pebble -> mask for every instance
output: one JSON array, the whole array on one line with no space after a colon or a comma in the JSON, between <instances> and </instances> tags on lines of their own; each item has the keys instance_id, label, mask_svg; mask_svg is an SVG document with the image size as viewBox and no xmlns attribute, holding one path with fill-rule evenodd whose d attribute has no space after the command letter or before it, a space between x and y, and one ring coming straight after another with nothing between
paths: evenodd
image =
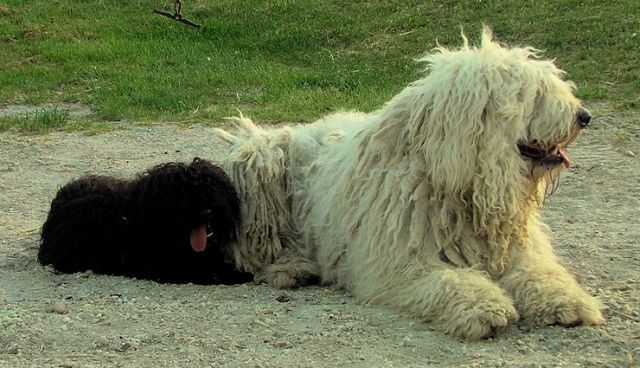
<instances>
[{"instance_id":1,"label":"pebble","mask_svg":"<svg viewBox=\"0 0 640 368\"><path fill-rule=\"evenodd\" d=\"M338 344L346 346L347 345L349 345L349 340L345 338L344 338L340 337L342 338L337 338L336 341Z\"/></svg>"},{"instance_id":2,"label":"pebble","mask_svg":"<svg viewBox=\"0 0 640 368\"><path fill-rule=\"evenodd\" d=\"M529 345L522 340L517 339L515 343L516 347L517 350L522 353L525 353L532 349L530 347Z\"/></svg>"},{"instance_id":3,"label":"pebble","mask_svg":"<svg viewBox=\"0 0 640 368\"><path fill-rule=\"evenodd\" d=\"M415 344L413 340L409 336L405 336L402 341L402 346L407 347L411 347L415 346Z\"/></svg>"},{"instance_id":4,"label":"pebble","mask_svg":"<svg viewBox=\"0 0 640 368\"><path fill-rule=\"evenodd\" d=\"M285 340L282 340L275 342L274 345L276 348L282 348L286 349L293 348L293 346L290 341Z\"/></svg>"},{"instance_id":5,"label":"pebble","mask_svg":"<svg viewBox=\"0 0 640 368\"><path fill-rule=\"evenodd\" d=\"M131 343L127 342L123 342L119 347L115 349L116 351L121 352L125 352L131 348L132 347Z\"/></svg>"},{"instance_id":6,"label":"pebble","mask_svg":"<svg viewBox=\"0 0 640 368\"><path fill-rule=\"evenodd\" d=\"M633 366L634 362L634 357L632 353L631 352L627 352L625 359L625 363L629 366Z\"/></svg>"},{"instance_id":7,"label":"pebble","mask_svg":"<svg viewBox=\"0 0 640 368\"><path fill-rule=\"evenodd\" d=\"M632 151L627 151L625 154L629 157L634 157L637 155Z\"/></svg>"},{"instance_id":8,"label":"pebble","mask_svg":"<svg viewBox=\"0 0 640 368\"><path fill-rule=\"evenodd\" d=\"M64 303L60 302L56 302L52 307L51 311L57 314L59 314L63 315L69 313L70 310L68 306Z\"/></svg>"},{"instance_id":9,"label":"pebble","mask_svg":"<svg viewBox=\"0 0 640 368\"><path fill-rule=\"evenodd\" d=\"M254 322L256 324L267 328L271 327L267 323L261 320L257 319L255 319Z\"/></svg>"},{"instance_id":10,"label":"pebble","mask_svg":"<svg viewBox=\"0 0 640 368\"><path fill-rule=\"evenodd\" d=\"M101 336L94 343L96 348L104 348L108 346L109 344L109 339L105 336Z\"/></svg>"},{"instance_id":11,"label":"pebble","mask_svg":"<svg viewBox=\"0 0 640 368\"><path fill-rule=\"evenodd\" d=\"M11 344L5 348L4 352L8 354L17 355L19 355L21 351L18 347L18 346L14 344Z\"/></svg>"}]
</instances>

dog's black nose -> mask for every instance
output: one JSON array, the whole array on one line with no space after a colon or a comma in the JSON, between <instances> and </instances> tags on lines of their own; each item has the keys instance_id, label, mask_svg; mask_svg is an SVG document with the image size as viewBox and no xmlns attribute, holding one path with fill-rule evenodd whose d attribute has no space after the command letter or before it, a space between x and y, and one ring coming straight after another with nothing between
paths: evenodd
<instances>
[{"instance_id":1,"label":"dog's black nose","mask_svg":"<svg viewBox=\"0 0 640 368\"><path fill-rule=\"evenodd\" d=\"M589 123L591 119L591 115L589 111L587 109L581 108L580 109L577 114L577 121L578 125L582 128L585 128Z\"/></svg>"}]
</instances>

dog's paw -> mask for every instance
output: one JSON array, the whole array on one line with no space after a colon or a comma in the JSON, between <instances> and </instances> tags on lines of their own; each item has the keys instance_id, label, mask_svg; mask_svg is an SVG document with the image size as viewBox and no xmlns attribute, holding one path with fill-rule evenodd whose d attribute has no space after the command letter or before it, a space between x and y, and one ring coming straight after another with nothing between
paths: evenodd
<instances>
[{"instance_id":1,"label":"dog's paw","mask_svg":"<svg viewBox=\"0 0 640 368\"><path fill-rule=\"evenodd\" d=\"M586 325L595 326L603 324L604 320L602 312L604 305L595 298L589 295L566 270L559 264L549 261L543 265L532 262L522 265L521 269L505 276L501 281L504 288L510 292L514 299L518 311L522 317L523 324L532 326L559 325L570 327L580 325Z\"/></svg>"},{"instance_id":2,"label":"dog's paw","mask_svg":"<svg viewBox=\"0 0 640 368\"><path fill-rule=\"evenodd\" d=\"M483 305L479 304L468 310L463 311L452 320L448 322L450 328L448 332L457 337L468 340L475 340L497 336L502 331L510 324L516 322L519 316L513 304L509 301L499 303L487 303Z\"/></svg>"},{"instance_id":3,"label":"dog's paw","mask_svg":"<svg viewBox=\"0 0 640 368\"><path fill-rule=\"evenodd\" d=\"M267 276L267 283L272 287L281 289L290 288L297 286L298 282L296 278L286 271L275 271L273 272L269 272Z\"/></svg>"},{"instance_id":4,"label":"dog's paw","mask_svg":"<svg viewBox=\"0 0 640 368\"><path fill-rule=\"evenodd\" d=\"M275 263L268 266L265 270L265 276L266 282L271 286L279 289L298 287L307 284L309 281L314 279L318 273L318 268L316 264L302 257L294 257L286 258L284 257Z\"/></svg>"},{"instance_id":5,"label":"dog's paw","mask_svg":"<svg viewBox=\"0 0 640 368\"><path fill-rule=\"evenodd\" d=\"M556 290L556 292L548 292L531 299L524 305L521 311L526 323L533 325L559 325L570 327L581 325L597 326L604 323L604 318L602 313L603 305L596 299L590 296L581 290Z\"/></svg>"},{"instance_id":6,"label":"dog's paw","mask_svg":"<svg viewBox=\"0 0 640 368\"><path fill-rule=\"evenodd\" d=\"M273 264L266 268L265 277L266 282L272 287L280 289L292 288L300 286L304 284L305 278L307 275L294 267L290 267L290 264Z\"/></svg>"}]
</instances>

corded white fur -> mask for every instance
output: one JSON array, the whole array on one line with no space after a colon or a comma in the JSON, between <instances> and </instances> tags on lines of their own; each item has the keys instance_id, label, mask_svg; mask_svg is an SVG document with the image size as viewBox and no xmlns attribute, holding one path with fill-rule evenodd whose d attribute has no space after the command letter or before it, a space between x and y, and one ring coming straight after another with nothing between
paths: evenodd
<instances>
[{"instance_id":1,"label":"corded white fur","mask_svg":"<svg viewBox=\"0 0 640 368\"><path fill-rule=\"evenodd\" d=\"M574 118L581 104L573 95L573 85L562 80L562 72L549 61L538 60L532 48L505 48L491 40L491 32L485 28L480 47L470 47L465 37L461 50L440 49L421 60L429 64L426 76L406 87L380 110L369 114L336 113L309 125L266 130L241 115L237 120L239 131L236 136L220 131L221 136L233 144L223 164L241 197L243 222L234 256L238 266L277 287L291 287L317 275L325 282L350 290L360 301L386 305L403 310L431 322L433 326L455 336L473 339L488 336L521 317L535 324L602 324L599 302L587 295L555 258L536 212L547 185L558 176L560 169L540 167L520 155L516 144L533 140L550 145L572 142L579 132Z\"/></svg>"}]
</instances>

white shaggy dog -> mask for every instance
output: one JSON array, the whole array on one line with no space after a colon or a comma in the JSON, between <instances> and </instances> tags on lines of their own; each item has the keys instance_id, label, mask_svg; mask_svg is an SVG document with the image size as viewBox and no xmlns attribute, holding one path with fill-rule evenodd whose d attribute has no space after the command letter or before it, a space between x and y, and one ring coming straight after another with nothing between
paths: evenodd
<instances>
[{"instance_id":1,"label":"white shaggy dog","mask_svg":"<svg viewBox=\"0 0 640 368\"><path fill-rule=\"evenodd\" d=\"M422 60L428 62L428 75L406 87L380 110L369 114L336 113L309 125L264 130L242 116L236 118L241 130L236 136L219 130L220 135L233 144L224 164L242 199L242 220L236 248L232 250L236 265L278 288L303 284L309 277L319 276L322 281L351 291L359 301L396 307L431 323L434 327L457 337L476 339L491 335L521 317L533 324L602 324L601 303L587 294L556 259L537 211L546 191L569 161L564 151L591 119L573 94L573 85L562 80L562 73L552 62L539 60L531 48L506 48L493 41L489 29L484 30L480 47L470 47L465 37L461 50L439 49Z\"/></svg>"}]
</instances>

